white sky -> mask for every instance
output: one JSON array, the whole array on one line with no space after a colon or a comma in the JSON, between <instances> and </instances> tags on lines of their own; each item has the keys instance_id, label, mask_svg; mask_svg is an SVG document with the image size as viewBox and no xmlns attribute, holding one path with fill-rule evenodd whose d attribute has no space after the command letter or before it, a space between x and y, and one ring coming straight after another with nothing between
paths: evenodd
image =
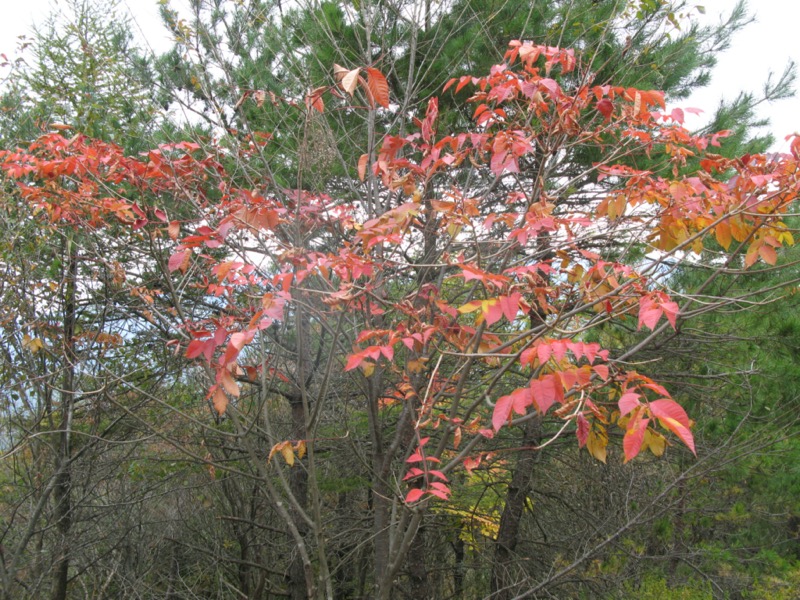
<instances>
[{"instance_id":1,"label":"white sky","mask_svg":"<svg viewBox=\"0 0 800 600\"><path fill-rule=\"evenodd\" d=\"M722 97L733 98L741 91L750 90L757 92L761 89L770 71L780 74L790 58L800 65L800 38L797 34L797 25L800 21L800 0L758 0L750 2L750 12L756 14L756 21L735 37L731 49L720 58L710 86L697 92L680 106L700 108L711 114ZM51 12L63 4L63 0L0 0L3 8L0 24L0 52L10 57L14 55L18 36L30 33L33 22L40 22ZM160 24L158 13L158 0L121 0L122 9L126 7L133 17L137 37L156 52L169 48L168 35ZM771 121L771 130L775 137L777 150L788 149L784 136L800 130L800 94L798 97L762 107L760 114ZM735 0L690 0L690 5L703 5L706 10L705 18L715 22L721 12L730 11ZM689 127L703 124L690 122Z\"/></svg>"}]
</instances>

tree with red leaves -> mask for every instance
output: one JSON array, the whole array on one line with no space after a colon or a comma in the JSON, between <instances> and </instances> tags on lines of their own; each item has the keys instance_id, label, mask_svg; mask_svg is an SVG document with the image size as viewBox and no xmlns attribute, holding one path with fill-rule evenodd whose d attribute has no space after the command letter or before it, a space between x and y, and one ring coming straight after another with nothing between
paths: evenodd
<instances>
[{"instance_id":1,"label":"tree with red leaves","mask_svg":"<svg viewBox=\"0 0 800 600\"><path fill-rule=\"evenodd\" d=\"M676 336L691 317L729 305L735 298L706 298L703 293L722 273L743 275L758 262L776 267L779 250L794 241L783 217L798 194L799 138L793 140L790 154L727 159L715 152L727 134L694 135L683 127L684 111L666 106L662 92L595 83L573 50L515 41L489 74L452 79L444 90L470 90L471 126L459 131L439 131L437 98L432 98L411 132L396 132L369 146L351 172L359 177L342 197L278 185L263 154L271 134L252 133L236 149L183 142L127 158L118 147L78 136L46 135L28 149L2 153L2 168L37 214L57 229L84 228L98 235L150 243L149 268L161 270L163 281L157 295L128 280L129 291L150 296L148 320L169 334L168 346L187 359L186 370L207 378L206 413L224 441L203 459L217 470L246 471L269 501L295 549L285 559L289 596L318 599L344 593L335 574L345 568L340 553L368 544L372 597L389 599L402 572L411 596L430 597L424 555L426 526L438 515L448 515L467 530L480 505L459 500L476 481L491 481L508 489L492 530L491 598L526 597L575 569L591 552L554 570L546 582L528 582L514 570L513 557L534 456L556 450L567 436L599 462L615 460L614 437L626 463L642 453L702 452L694 440L692 420L667 389L634 366L636 354L671 330ZM373 66L333 66L333 83L285 106L309 121L330 108L376 114L393 108L387 79ZM342 499L358 503L366 524L357 540L332 552L326 482L335 475L367 481L367 488L342 492ZM708 276L693 289L675 288L673 275L682 265L703 266ZM590 167L572 160L577 152L599 157ZM526 459L505 469L514 452ZM255 94L241 102L265 102Z\"/></svg>"}]
</instances>

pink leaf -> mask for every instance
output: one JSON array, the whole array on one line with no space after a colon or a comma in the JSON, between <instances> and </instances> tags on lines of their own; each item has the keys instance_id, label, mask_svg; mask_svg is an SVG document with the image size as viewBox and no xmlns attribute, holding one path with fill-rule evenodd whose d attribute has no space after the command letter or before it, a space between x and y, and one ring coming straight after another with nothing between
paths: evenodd
<instances>
[{"instance_id":1,"label":"pink leaf","mask_svg":"<svg viewBox=\"0 0 800 600\"><path fill-rule=\"evenodd\" d=\"M548 361L552 353L552 350L549 344L542 343L537 346L537 352L540 364L543 365Z\"/></svg>"},{"instance_id":2,"label":"pink leaf","mask_svg":"<svg viewBox=\"0 0 800 600\"><path fill-rule=\"evenodd\" d=\"M618 403L621 418L625 416L640 405L640 400L639 402L640 395L633 392L628 392L623 394Z\"/></svg>"},{"instance_id":3,"label":"pink leaf","mask_svg":"<svg viewBox=\"0 0 800 600\"><path fill-rule=\"evenodd\" d=\"M623 446L626 463L636 456L640 451L649 419L643 419L632 428L627 431L623 440Z\"/></svg>"},{"instance_id":4,"label":"pink leaf","mask_svg":"<svg viewBox=\"0 0 800 600\"><path fill-rule=\"evenodd\" d=\"M419 450L408 457L406 460L407 463L421 462L424 461L424 457L421 454Z\"/></svg>"},{"instance_id":5,"label":"pink leaf","mask_svg":"<svg viewBox=\"0 0 800 600\"><path fill-rule=\"evenodd\" d=\"M449 481L447 477L446 477L444 473L438 470L431 470L430 469L429 474L438 478L444 481Z\"/></svg>"},{"instance_id":6,"label":"pink leaf","mask_svg":"<svg viewBox=\"0 0 800 600\"><path fill-rule=\"evenodd\" d=\"M656 304L650 297L646 296L640 299L639 323L637 328L641 329L642 325L646 326L653 331L662 314L662 308Z\"/></svg>"},{"instance_id":7,"label":"pink leaf","mask_svg":"<svg viewBox=\"0 0 800 600\"><path fill-rule=\"evenodd\" d=\"M552 375L548 375L540 379L535 379L530 382L530 387L532 394L532 400L540 414L545 414L556 401L556 389L555 391L556 381Z\"/></svg>"},{"instance_id":8,"label":"pink leaf","mask_svg":"<svg viewBox=\"0 0 800 600\"><path fill-rule=\"evenodd\" d=\"M180 269L184 262L184 261L190 252L191 251L187 249L175 253L170 256L168 263L168 268L170 272Z\"/></svg>"},{"instance_id":9,"label":"pink leaf","mask_svg":"<svg viewBox=\"0 0 800 600\"><path fill-rule=\"evenodd\" d=\"M676 319L679 312L679 307L677 303L670 301L661 303L661 308L663 311L665 316L672 327L676 330Z\"/></svg>"},{"instance_id":10,"label":"pink leaf","mask_svg":"<svg viewBox=\"0 0 800 600\"><path fill-rule=\"evenodd\" d=\"M649 403L649 408L652 415L658 418L668 418L673 419L686 427L690 427L690 421L686 412L678 403L670 399L661 399Z\"/></svg>"},{"instance_id":11,"label":"pink leaf","mask_svg":"<svg viewBox=\"0 0 800 600\"><path fill-rule=\"evenodd\" d=\"M204 340L192 340L188 345L186 352L186 358L192 359L197 357L204 353L208 341Z\"/></svg>"},{"instance_id":12,"label":"pink leaf","mask_svg":"<svg viewBox=\"0 0 800 600\"><path fill-rule=\"evenodd\" d=\"M509 396L503 396L496 401L493 413L492 423L495 431L499 431L502 426L507 423L512 409L513 399Z\"/></svg>"},{"instance_id":13,"label":"pink leaf","mask_svg":"<svg viewBox=\"0 0 800 600\"><path fill-rule=\"evenodd\" d=\"M590 429L590 425L588 421L583 414L578 414L577 419L577 426L576 435L578 439L580 449L583 448L587 441Z\"/></svg>"},{"instance_id":14,"label":"pink leaf","mask_svg":"<svg viewBox=\"0 0 800 600\"><path fill-rule=\"evenodd\" d=\"M593 366L592 369L603 381L607 381L609 377L609 369L607 365L598 364Z\"/></svg>"},{"instance_id":15,"label":"pink leaf","mask_svg":"<svg viewBox=\"0 0 800 600\"><path fill-rule=\"evenodd\" d=\"M424 474L424 471L421 469L415 467L410 469L403 479L405 481L419 476Z\"/></svg>"},{"instance_id":16,"label":"pink leaf","mask_svg":"<svg viewBox=\"0 0 800 600\"><path fill-rule=\"evenodd\" d=\"M424 490L417 488L412 488L408 493L405 499L405 503L409 504L413 503L419 500L424 494Z\"/></svg>"},{"instance_id":17,"label":"pink leaf","mask_svg":"<svg viewBox=\"0 0 800 600\"><path fill-rule=\"evenodd\" d=\"M364 359L363 353L359 352L350 355L347 362L344 370L345 372L350 371L360 366Z\"/></svg>"},{"instance_id":18,"label":"pink leaf","mask_svg":"<svg viewBox=\"0 0 800 600\"><path fill-rule=\"evenodd\" d=\"M515 319L519 309L519 301L522 295L518 292L514 292L509 296L500 296L498 299L503 314L509 322L513 322Z\"/></svg>"},{"instance_id":19,"label":"pink leaf","mask_svg":"<svg viewBox=\"0 0 800 600\"><path fill-rule=\"evenodd\" d=\"M443 500L448 500L449 498L449 488L447 492L441 490L433 489L429 489L428 493L437 497Z\"/></svg>"}]
</instances>

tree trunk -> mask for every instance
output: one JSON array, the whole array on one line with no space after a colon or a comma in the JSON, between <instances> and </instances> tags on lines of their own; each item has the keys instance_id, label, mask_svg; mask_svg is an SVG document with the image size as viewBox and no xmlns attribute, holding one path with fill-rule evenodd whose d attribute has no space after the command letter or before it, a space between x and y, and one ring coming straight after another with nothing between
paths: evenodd
<instances>
[{"instance_id":1,"label":"tree trunk","mask_svg":"<svg viewBox=\"0 0 800 600\"><path fill-rule=\"evenodd\" d=\"M516 559L515 549L519 540L519 529L527 498L530 491L536 459L536 453L532 448L539 443L541 419L537 416L526 423L522 444L523 448L518 454L518 460L508 487L506 500L494 546L495 550L492 564L491 583L491 600L509 600L515 596L514 587L517 583L514 566Z\"/></svg>"},{"instance_id":2,"label":"tree trunk","mask_svg":"<svg viewBox=\"0 0 800 600\"><path fill-rule=\"evenodd\" d=\"M66 600L68 590L70 559L70 532L72 523L70 445L70 436L75 390L75 354L74 341L76 318L76 291L77 263L75 246L71 236L67 236L65 244L66 277L64 282L63 303L64 326L63 335L63 373L61 385L61 419L59 430L55 435L57 452L54 466L56 482L53 490L55 523L58 538L54 560L54 577L52 595L52 600Z\"/></svg>"}]
</instances>

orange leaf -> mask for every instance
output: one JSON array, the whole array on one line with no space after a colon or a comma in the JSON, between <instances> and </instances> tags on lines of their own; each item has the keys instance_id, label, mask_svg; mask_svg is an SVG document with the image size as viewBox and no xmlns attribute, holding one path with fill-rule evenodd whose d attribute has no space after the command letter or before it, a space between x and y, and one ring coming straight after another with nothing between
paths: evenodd
<instances>
[{"instance_id":1,"label":"orange leaf","mask_svg":"<svg viewBox=\"0 0 800 600\"><path fill-rule=\"evenodd\" d=\"M219 383L224 389L227 392L232 396L238 398L240 395L240 390L238 385L226 367L218 371L217 379Z\"/></svg>"},{"instance_id":2,"label":"orange leaf","mask_svg":"<svg viewBox=\"0 0 800 600\"><path fill-rule=\"evenodd\" d=\"M777 261L777 254L774 248L768 245L764 244L759 247L758 253L761 257L767 264L771 265L775 265Z\"/></svg>"},{"instance_id":3,"label":"orange leaf","mask_svg":"<svg viewBox=\"0 0 800 600\"><path fill-rule=\"evenodd\" d=\"M715 230L716 238L719 244L726 250L728 250L732 241L731 229L730 224L726 221L722 221L716 226Z\"/></svg>"},{"instance_id":4,"label":"orange leaf","mask_svg":"<svg viewBox=\"0 0 800 600\"><path fill-rule=\"evenodd\" d=\"M223 390L216 385L213 394L213 406L220 416L225 413L228 403L228 399Z\"/></svg>"},{"instance_id":5,"label":"orange leaf","mask_svg":"<svg viewBox=\"0 0 800 600\"><path fill-rule=\"evenodd\" d=\"M319 87L306 94L305 103L307 108L312 108L320 113L324 113L324 102L321 95L328 89L325 87Z\"/></svg>"},{"instance_id":6,"label":"orange leaf","mask_svg":"<svg viewBox=\"0 0 800 600\"><path fill-rule=\"evenodd\" d=\"M295 457L293 449L290 443L284 442L283 448L281 447L280 451L285 461L290 467L294 465Z\"/></svg>"},{"instance_id":7,"label":"orange leaf","mask_svg":"<svg viewBox=\"0 0 800 600\"><path fill-rule=\"evenodd\" d=\"M366 177L366 172L368 164L369 158L369 154L362 154L358 162L358 174L360 181L364 181Z\"/></svg>"},{"instance_id":8,"label":"orange leaf","mask_svg":"<svg viewBox=\"0 0 800 600\"><path fill-rule=\"evenodd\" d=\"M379 70L372 68L366 68L367 76L367 88L368 94L371 100L384 108L388 108L390 100L388 83L385 77Z\"/></svg>"}]
</instances>

